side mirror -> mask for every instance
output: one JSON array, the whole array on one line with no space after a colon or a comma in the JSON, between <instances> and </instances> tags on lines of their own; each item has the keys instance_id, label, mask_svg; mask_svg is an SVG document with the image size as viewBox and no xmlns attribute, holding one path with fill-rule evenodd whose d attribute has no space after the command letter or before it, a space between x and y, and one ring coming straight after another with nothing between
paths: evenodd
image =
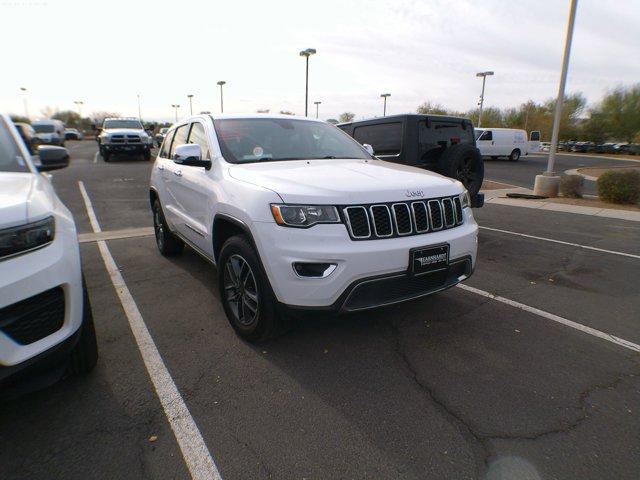
<instances>
[{"instance_id":1,"label":"side mirror","mask_svg":"<svg viewBox=\"0 0 640 480\"><path fill-rule=\"evenodd\" d=\"M37 170L41 172L55 170L67 167L69 164L69 153L66 148L55 146L41 146L38 147L39 163L36 163Z\"/></svg>"},{"instance_id":2,"label":"side mirror","mask_svg":"<svg viewBox=\"0 0 640 480\"><path fill-rule=\"evenodd\" d=\"M211 160L202 160L200 146L196 144L184 144L176 147L173 157L174 163L186 166L202 167L207 170L211 168Z\"/></svg>"},{"instance_id":3,"label":"side mirror","mask_svg":"<svg viewBox=\"0 0 640 480\"><path fill-rule=\"evenodd\" d=\"M373 156L374 155L374 151L372 146L370 144L366 144L366 143L362 145L367 152L371 155Z\"/></svg>"}]
</instances>

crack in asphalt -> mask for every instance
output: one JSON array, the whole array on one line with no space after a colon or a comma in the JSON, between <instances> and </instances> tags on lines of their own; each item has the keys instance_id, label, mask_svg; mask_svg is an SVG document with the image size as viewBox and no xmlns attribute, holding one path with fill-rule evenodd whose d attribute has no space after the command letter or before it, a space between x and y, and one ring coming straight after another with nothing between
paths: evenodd
<instances>
[{"instance_id":1,"label":"crack in asphalt","mask_svg":"<svg viewBox=\"0 0 640 480\"><path fill-rule=\"evenodd\" d=\"M589 418L588 406L590 397L597 392L603 390L614 390L625 380L637 378L640 373L629 373L617 375L612 381L589 386L579 394L578 405L574 407L581 412L576 419L560 427L541 431L530 434L522 434L512 435L496 433L486 433L481 431L461 414L455 411L447 404L446 400L437 395L433 387L422 381L418 372L413 365L405 351L401 336L401 326L409 316L405 316L397 323L392 322L388 324L395 338L394 351L406 367L409 377L444 414L459 431L473 450L477 460L477 470L478 478L483 478L488 466L489 461L496 452L491 442L496 441L535 441L546 437L571 433ZM459 318L468 314L464 313L452 318Z\"/></svg>"}]
</instances>

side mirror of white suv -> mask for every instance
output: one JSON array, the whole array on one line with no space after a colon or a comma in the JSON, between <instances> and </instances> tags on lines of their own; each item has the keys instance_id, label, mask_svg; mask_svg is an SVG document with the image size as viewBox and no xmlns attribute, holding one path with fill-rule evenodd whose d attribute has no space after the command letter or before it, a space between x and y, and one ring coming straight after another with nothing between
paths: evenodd
<instances>
[{"instance_id":1,"label":"side mirror of white suv","mask_svg":"<svg viewBox=\"0 0 640 480\"><path fill-rule=\"evenodd\" d=\"M367 152L372 155L374 155L374 151L372 146L370 144L366 144L366 143L362 145Z\"/></svg>"},{"instance_id":2,"label":"side mirror of white suv","mask_svg":"<svg viewBox=\"0 0 640 480\"><path fill-rule=\"evenodd\" d=\"M187 166L203 167L207 170L211 168L211 160L202 160L200 146L196 144L185 144L177 146L172 159L176 164Z\"/></svg>"}]
</instances>

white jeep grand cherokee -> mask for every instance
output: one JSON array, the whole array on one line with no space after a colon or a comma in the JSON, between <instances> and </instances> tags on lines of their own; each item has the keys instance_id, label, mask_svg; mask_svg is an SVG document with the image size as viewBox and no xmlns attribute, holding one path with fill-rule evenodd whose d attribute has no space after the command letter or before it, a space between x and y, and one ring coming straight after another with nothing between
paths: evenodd
<instances>
[{"instance_id":1,"label":"white jeep grand cherokee","mask_svg":"<svg viewBox=\"0 0 640 480\"><path fill-rule=\"evenodd\" d=\"M475 268L478 228L469 205L468 195L461 183L431 172L378 160L364 147L336 127L317 120L287 116L221 116L199 115L175 124L167 134L151 174L150 197L158 248L164 256L179 254L186 243L217 267L220 297L231 326L247 340L260 340L279 333L289 313L302 310L352 312L421 297L453 286L469 277Z\"/></svg>"},{"instance_id":2,"label":"white jeep grand cherokee","mask_svg":"<svg viewBox=\"0 0 640 480\"><path fill-rule=\"evenodd\" d=\"M39 172L61 168L68 165L68 152L62 147L43 146L39 148L40 162L36 167L8 117L0 115L0 398L49 384L67 372L84 373L91 371L96 364L98 354L91 309L82 278L79 246L73 217L57 196L49 180Z\"/></svg>"}]
</instances>

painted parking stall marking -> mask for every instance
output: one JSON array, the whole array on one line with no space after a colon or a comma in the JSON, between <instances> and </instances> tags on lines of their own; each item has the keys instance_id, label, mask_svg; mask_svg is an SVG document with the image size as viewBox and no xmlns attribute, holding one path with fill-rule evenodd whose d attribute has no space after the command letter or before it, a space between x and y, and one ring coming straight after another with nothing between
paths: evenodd
<instances>
[{"instance_id":1,"label":"painted parking stall marking","mask_svg":"<svg viewBox=\"0 0 640 480\"><path fill-rule=\"evenodd\" d=\"M513 300L482 290L463 284L458 284L457 287L467 291L533 314L578 330L585 333L605 340L633 351L640 353L640 345L634 343L624 339L581 324L565 318Z\"/></svg>"},{"instance_id":2,"label":"painted parking stall marking","mask_svg":"<svg viewBox=\"0 0 640 480\"><path fill-rule=\"evenodd\" d=\"M221 476L198 428L176 386L149 332L142 316L104 240L98 240L97 244L104 263L129 322L130 327L148 373L177 441L188 469L193 479L221 480ZM78 183L94 234L102 232L89 196L82 181Z\"/></svg>"},{"instance_id":3,"label":"painted parking stall marking","mask_svg":"<svg viewBox=\"0 0 640 480\"><path fill-rule=\"evenodd\" d=\"M537 236L522 233L499 229L483 226L479 226L480 229L528 238L539 240L576 247L597 252L611 254L633 258L640 259L640 255L638 255L622 252L609 250L585 245Z\"/></svg>"}]
</instances>

